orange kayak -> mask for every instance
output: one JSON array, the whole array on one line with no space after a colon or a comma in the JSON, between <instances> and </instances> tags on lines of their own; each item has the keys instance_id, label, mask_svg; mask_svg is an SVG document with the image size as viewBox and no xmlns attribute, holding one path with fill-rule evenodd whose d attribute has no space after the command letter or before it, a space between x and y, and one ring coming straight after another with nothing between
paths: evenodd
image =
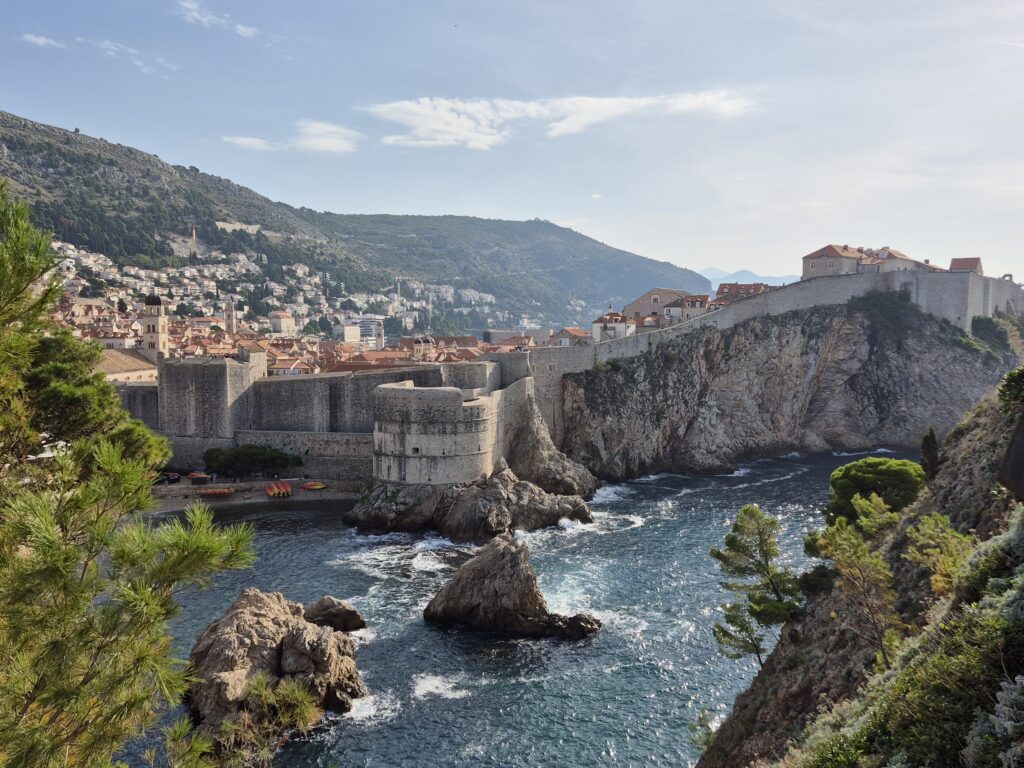
<instances>
[{"instance_id":1,"label":"orange kayak","mask_svg":"<svg viewBox=\"0 0 1024 768\"><path fill-rule=\"evenodd\" d=\"M307 482L301 485L301 488L305 490L322 490L328 488L327 484L319 481L310 481L312 482Z\"/></svg>"}]
</instances>

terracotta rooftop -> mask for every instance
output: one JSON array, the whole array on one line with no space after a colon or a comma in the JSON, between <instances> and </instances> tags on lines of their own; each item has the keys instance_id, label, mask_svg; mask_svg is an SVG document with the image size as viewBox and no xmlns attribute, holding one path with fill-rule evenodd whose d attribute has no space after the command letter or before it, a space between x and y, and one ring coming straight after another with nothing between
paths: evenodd
<instances>
[{"instance_id":1,"label":"terracotta rooftop","mask_svg":"<svg viewBox=\"0 0 1024 768\"><path fill-rule=\"evenodd\" d=\"M133 350L103 349L100 361L97 366L97 371L106 375L149 370L156 370L157 366L140 352Z\"/></svg>"}]
</instances>

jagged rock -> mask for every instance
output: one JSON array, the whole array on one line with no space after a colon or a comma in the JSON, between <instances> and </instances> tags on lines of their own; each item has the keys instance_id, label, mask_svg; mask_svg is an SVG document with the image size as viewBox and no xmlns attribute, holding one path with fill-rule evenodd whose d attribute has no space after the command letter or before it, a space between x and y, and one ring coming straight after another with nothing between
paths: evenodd
<instances>
[{"instance_id":1,"label":"jagged rock","mask_svg":"<svg viewBox=\"0 0 1024 768\"><path fill-rule=\"evenodd\" d=\"M209 625L197 638L190 656L190 663L198 680L190 687L189 700L194 718L202 729L214 734L223 722L241 709L246 696L249 679L262 672L274 683L285 678L302 679L324 708L344 712L351 708L351 700L368 693L354 662L354 642L344 634L307 622L301 604L287 601L281 593L266 593L251 588L243 591L223 617Z\"/></svg>"},{"instance_id":2,"label":"jagged rock","mask_svg":"<svg viewBox=\"0 0 1024 768\"><path fill-rule=\"evenodd\" d=\"M580 614L570 617L550 613L537 581L536 574L529 561L529 549L525 543L516 541L511 535L504 534L496 537L459 568L454 578L439 591L426 607L424 617L427 621L464 626L470 629L536 637L561 636L570 639L580 639L597 631L602 623L592 615Z\"/></svg>"},{"instance_id":3,"label":"jagged rock","mask_svg":"<svg viewBox=\"0 0 1024 768\"><path fill-rule=\"evenodd\" d=\"M499 460L495 473L486 480L477 483L440 486L378 483L350 510L342 514L345 522L367 532L412 531L432 528L455 542L484 543L496 535L517 530L531 530L556 524L563 518L585 522L593 521L589 507L581 497L549 494L533 483L519 480L503 460Z\"/></svg>"},{"instance_id":4,"label":"jagged rock","mask_svg":"<svg viewBox=\"0 0 1024 768\"><path fill-rule=\"evenodd\" d=\"M328 627L334 630L346 632L360 629L366 627L366 622L356 609L348 602L329 596L324 596L305 609L305 620L317 625Z\"/></svg>"},{"instance_id":5,"label":"jagged rock","mask_svg":"<svg viewBox=\"0 0 1024 768\"><path fill-rule=\"evenodd\" d=\"M586 467L568 457L556 448L534 400L531 396L528 406L528 416L520 423L512 440L512 449L508 458L508 465L520 479L533 483L549 493L580 496L585 499L591 499L599 486L599 482Z\"/></svg>"}]
</instances>

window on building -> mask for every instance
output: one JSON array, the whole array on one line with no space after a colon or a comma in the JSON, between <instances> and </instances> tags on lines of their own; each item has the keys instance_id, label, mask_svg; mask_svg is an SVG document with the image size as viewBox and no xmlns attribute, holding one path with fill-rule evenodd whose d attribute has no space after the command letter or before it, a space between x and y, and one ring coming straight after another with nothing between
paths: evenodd
<instances>
[{"instance_id":1,"label":"window on building","mask_svg":"<svg viewBox=\"0 0 1024 768\"><path fill-rule=\"evenodd\" d=\"M417 455L421 452L420 451L419 447L414 447L411 449L413 455Z\"/></svg>"},{"instance_id":2,"label":"window on building","mask_svg":"<svg viewBox=\"0 0 1024 768\"><path fill-rule=\"evenodd\" d=\"M652 302L655 304L659 304L659 297L660 296L656 295L652 297Z\"/></svg>"},{"instance_id":3,"label":"window on building","mask_svg":"<svg viewBox=\"0 0 1024 768\"><path fill-rule=\"evenodd\" d=\"M828 269L830 270L834 269L835 263L835 262L830 260L828 263Z\"/></svg>"},{"instance_id":4,"label":"window on building","mask_svg":"<svg viewBox=\"0 0 1024 768\"><path fill-rule=\"evenodd\" d=\"M810 270L814 270L816 267L816 263L815 261L811 261L809 264L809 266Z\"/></svg>"}]
</instances>

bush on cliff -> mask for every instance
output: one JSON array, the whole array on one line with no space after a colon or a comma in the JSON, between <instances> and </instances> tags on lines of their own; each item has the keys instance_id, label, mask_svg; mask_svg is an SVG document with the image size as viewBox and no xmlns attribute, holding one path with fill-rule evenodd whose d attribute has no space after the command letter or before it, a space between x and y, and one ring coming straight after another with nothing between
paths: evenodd
<instances>
[{"instance_id":1,"label":"bush on cliff","mask_svg":"<svg viewBox=\"0 0 1024 768\"><path fill-rule=\"evenodd\" d=\"M999 400L1005 410L1012 413L1024 412L1024 366L1006 374L999 390Z\"/></svg>"},{"instance_id":2,"label":"bush on cliff","mask_svg":"<svg viewBox=\"0 0 1024 768\"><path fill-rule=\"evenodd\" d=\"M278 474L291 467L302 466L301 458L270 447L254 445L243 445L235 448L210 448L204 454L204 464L207 471L232 477L243 477L253 475L267 475Z\"/></svg>"},{"instance_id":3,"label":"bush on cliff","mask_svg":"<svg viewBox=\"0 0 1024 768\"><path fill-rule=\"evenodd\" d=\"M892 511L898 513L916 499L925 482L925 474L920 464L914 461L876 457L868 457L844 465L835 470L830 477L831 493L825 516L831 523L841 516L851 522L856 522L858 514L853 502L854 495L868 498L873 494L879 495Z\"/></svg>"}]
</instances>

